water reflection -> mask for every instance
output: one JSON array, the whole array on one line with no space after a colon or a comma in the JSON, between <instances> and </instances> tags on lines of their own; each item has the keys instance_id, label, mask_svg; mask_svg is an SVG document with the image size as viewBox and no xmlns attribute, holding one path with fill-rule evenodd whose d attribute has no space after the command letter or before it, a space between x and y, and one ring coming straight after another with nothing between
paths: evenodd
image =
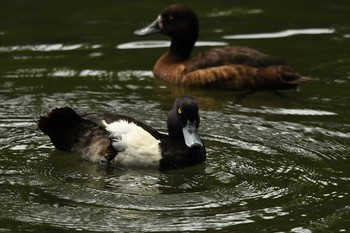
<instances>
[{"instance_id":1,"label":"water reflection","mask_svg":"<svg viewBox=\"0 0 350 233\"><path fill-rule=\"evenodd\" d=\"M328 116L337 115L337 113L326 111L310 109L292 109L278 108L274 108L262 107L262 109L246 108L240 108L239 111L244 112L258 113L269 114L289 115L311 116Z\"/></svg>"},{"instance_id":2,"label":"water reflection","mask_svg":"<svg viewBox=\"0 0 350 233\"><path fill-rule=\"evenodd\" d=\"M311 29L292 29L284 30L279 32L267 33L246 34L238 35L226 35L222 37L225 39L266 39L279 38L288 37L296 35L316 35L327 34L331 34L335 32L335 29L326 29L318 28L320 29L313 28L309 28Z\"/></svg>"},{"instance_id":3,"label":"water reflection","mask_svg":"<svg viewBox=\"0 0 350 233\"><path fill-rule=\"evenodd\" d=\"M245 8L236 6L235 8L226 10L218 10L214 8L214 12L207 14L208 17L212 17L214 18L221 17L225 17L234 15L238 16L236 15L256 14L260 14L264 12L264 10L263 9L259 9Z\"/></svg>"},{"instance_id":4,"label":"water reflection","mask_svg":"<svg viewBox=\"0 0 350 233\"><path fill-rule=\"evenodd\" d=\"M170 41L166 41L156 40L158 41L152 40L148 40L146 41L141 41L124 43L117 46L118 49L135 49L154 48L158 48L169 47L170 45ZM194 45L198 47L203 46L225 46L229 44L225 42L205 41L197 41Z\"/></svg>"},{"instance_id":5,"label":"water reflection","mask_svg":"<svg viewBox=\"0 0 350 233\"><path fill-rule=\"evenodd\" d=\"M44 52L57 51L68 51L82 49L98 49L102 47L102 45L97 44L93 45L85 44L77 44L67 45L63 44L59 43L61 44L48 44L28 45L15 45L4 47L0 47L0 52L8 52L29 51Z\"/></svg>"},{"instance_id":6,"label":"water reflection","mask_svg":"<svg viewBox=\"0 0 350 233\"><path fill-rule=\"evenodd\" d=\"M113 72L111 70L110 72L103 70L91 70L89 69L78 71L66 68L61 68L63 69L55 68L51 73L47 74L47 76L52 77L76 77L74 76L83 77L91 77L95 78L104 77L111 77L113 76Z\"/></svg>"}]
</instances>

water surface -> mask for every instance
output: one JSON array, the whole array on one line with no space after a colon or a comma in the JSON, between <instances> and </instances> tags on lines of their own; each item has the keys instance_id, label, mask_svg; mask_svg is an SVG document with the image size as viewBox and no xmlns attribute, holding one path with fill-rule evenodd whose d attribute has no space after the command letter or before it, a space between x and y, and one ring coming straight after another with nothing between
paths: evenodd
<instances>
[{"instance_id":1,"label":"water surface","mask_svg":"<svg viewBox=\"0 0 350 233\"><path fill-rule=\"evenodd\" d=\"M3 0L1 4L0 25L0 161L0 231L5 232L166 232L192 231L253 232L348 232L350 228L350 153L350 112L349 108L350 68L350 3L346 1L287 1L282 4L277 0L259 1L187 1L197 11L201 22L200 43L194 53L215 45L236 45L249 46L286 59L302 74L320 78L317 82L278 95L268 92L258 92L237 101L237 93L176 87L154 79L151 72L154 62L164 52L167 38L162 36L140 38L133 35L133 31L153 21L159 11L171 1L79 1ZM161 172L150 169L106 169L82 160L78 155L56 151L47 137L38 130L36 122L40 115L57 106L69 106L81 113L106 111L126 114L141 120L162 131L166 131L165 117L175 97L183 94L196 96L200 107L201 124L200 133L207 147L208 157L204 164L180 170Z\"/></svg>"}]
</instances>

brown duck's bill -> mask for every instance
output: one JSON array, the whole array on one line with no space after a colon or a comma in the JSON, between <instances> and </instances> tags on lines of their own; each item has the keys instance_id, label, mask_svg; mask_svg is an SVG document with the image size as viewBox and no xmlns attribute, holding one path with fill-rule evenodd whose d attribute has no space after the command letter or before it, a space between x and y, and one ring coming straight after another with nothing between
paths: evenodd
<instances>
[{"instance_id":1,"label":"brown duck's bill","mask_svg":"<svg viewBox=\"0 0 350 233\"><path fill-rule=\"evenodd\" d=\"M144 28L136 30L135 32L134 30L134 34L140 36L145 36L153 34L160 33L162 29L159 25L158 20L157 18L156 20L149 25Z\"/></svg>"},{"instance_id":2,"label":"brown duck's bill","mask_svg":"<svg viewBox=\"0 0 350 233\"><path fill-rule=\"evenodd\" d=\"M188 120L186 125L187 126L183 127L183 133L186 145L189 147L203 147L203 144L197 132L197 125L196 121L192 122Z\"/></svg>"}]
</instances>

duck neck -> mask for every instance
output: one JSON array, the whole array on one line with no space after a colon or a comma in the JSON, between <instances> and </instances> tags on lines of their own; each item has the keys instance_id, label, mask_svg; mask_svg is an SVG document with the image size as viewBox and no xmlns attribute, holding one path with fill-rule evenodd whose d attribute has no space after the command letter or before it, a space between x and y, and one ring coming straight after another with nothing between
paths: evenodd
<instances>
[{"instance_id":1,"label":"duck neck","mask_svg":"<svg viewBox=\"0 0 350 233\"><path fill-rule=\"evenodd\" d=\"M173 126L169 124L167 125L168 131L169 138L170 137L176 138L180 138L180 139L184 137L182 131L176 130L176 128L181 128L181 126L179 125Z\"/></svg>"},{"instance_id":2,"label":"duck neck","mask_svg":"<svg viewBox=\"0 0 350 233\"><path fill-rule=\"evenodd\" d=\"M168 56L174 61L181 61L185 60L189 58L194 47L196 39L194 40L188 39L190 38L184 39L177 39L173 38L171 42L171 45L168 51Z\"/></svg>"},{"instance_id":3,"label":"duck neck","mask_svg":"<svg viewBox=\"0 0 350 233\"><path fill-rule=\"evenodd\" d=\"M179 139L183 139L184 137L182 132L174 130L168 128L168 133L169 137L177 138Z\"/></svg>"},{"instance_id":4,"label":"duck neck","mask_svg":"<svg viewBox=\"0 0 350 233\"><path fill-rule=\"evenodd\" d=\"M177 113L173 110L169 112L167 119L167 125L168 133L169 137L180 139L182 139L184 140L183 132L182 131L182 127L180 121L178 120Z\"/></svg>"}]
</instances>

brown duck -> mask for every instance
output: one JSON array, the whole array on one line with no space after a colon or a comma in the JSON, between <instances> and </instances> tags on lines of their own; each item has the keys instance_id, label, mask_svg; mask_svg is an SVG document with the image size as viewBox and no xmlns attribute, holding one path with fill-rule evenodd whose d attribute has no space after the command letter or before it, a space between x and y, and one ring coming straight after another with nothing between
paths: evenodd
<instances>
[{"instance_id":1,"label":"brown duck","mask_svg":"<svg viewBox=\"0 0 350 233\"><path fill-rule=\"evenodd\" d=\"M183 5L171 5L163 10L154 22L142 29L134 31L136 35L143 36L160 33L171 37L171 44L167 52L160 57L153 68L153 72L155 77L175 84L187 86L234 90L239 91L274 90L283 90L296 88L298 84L307 83L313 80L313 78L302 76L296 72L282 59L276 58L247 47L229 47L213 48L203 52L191 58L190 56L198 37L199 27L198 19L195 13L190 9Z\"/></svg>"}]
</instances>

